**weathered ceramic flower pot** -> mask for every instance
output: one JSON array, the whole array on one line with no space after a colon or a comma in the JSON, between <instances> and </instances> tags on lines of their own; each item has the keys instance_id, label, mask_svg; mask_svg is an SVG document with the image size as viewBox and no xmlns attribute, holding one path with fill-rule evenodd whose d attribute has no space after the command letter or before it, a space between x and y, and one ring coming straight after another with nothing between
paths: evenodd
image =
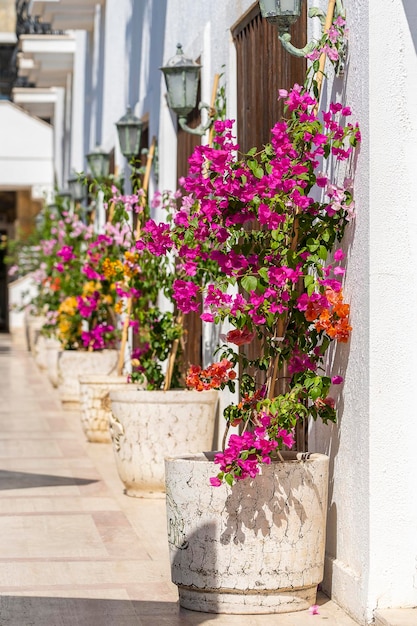
<instances>
[{"instance_id":1,"label":"weathered ceramic flower pot","mask_svg":"<svg viewBox=\"0 0 417 626\"><path fill-rule=\"evenodd\" d=\"M43 371L47 369L46 354L46 344L47 338L44 336L39 334L33 346L33 353L35 362L39 370Z\"/></svg>"},{"instance_id":2,"label":"weathered ceramic flower pot","mask_svg":"<svg viewBox=\"0 0 417 626\"><path fill-rule=\"evenodd\" d=\"M288 453L284 462L277 462L263 467L262 474L249 482L245 480L233 486L210 487L209 479L218 473L218 467L203 454L166 458L166 486L168 533L173 582L178 586L180 605L193 610L214 613L246 614L281 613L306 609L315 603L317 587L323 578L328 480L328 456L312 453L307 460L297 460L295 454Z\"/></svg>"},{"instance_id":3,"label":"weathered ceramic flower pot","mask_svg":"<svg viewBox=\"0 0 417 626\"><path fill-rule=\"evenodd\" d=\"M54 387L58 387L58 360L59 354L62 350L61 344L56 338L51 337L46 339L46 365L47 375L49 380Z\"/></svg>"},{"instance_id":4,"label":"weathered ceramic flower pot","mask_svg":"<svg viewBox=\"0 0 417 626\"><path fill-rule=\"evenodd\" d=\"M139 497L149 497L151 493L162 494L165 490L164 457L168 454L177 454L191 448L208 450L212 449L218 397L218 391L209 391L201 392L186 390L155 391L139 390L133 387L126 391L110 391L112 414L110 421L110 429L118 472L127 495Z\"/></svg>"},{"instance_id":5,"label":"weathered ceramic flower pot","mask_svg":"<svg viewBox=\"0 0 417 626\"><path fill-rule=\"evenodd\" d=\"M26 318L26 331L28 343L28 348L33 354L34 350L35 344L38 339L40 331L46 322L46 318L43 316L35 316L28 314Z\"/></svg>"},{"instance_id":6,"label":"weathered ceramic flower pot","mask_svg":"<svg viewBox=\"0 0 417 626\"><path fill-rule=\"evenodd\" d=\"M79 377L83 375L92 374L104 374L108 375L115 371L117 366L118 354L117 350L88 351L68 350L64 350L58 354L58 385L59 393L63 408L73 410L79 410L80 406L80 390Z\"/></svg>"},{"instance_id":7,"label":"weathered ceramic flower pot","mask_svg":"<svg viewBox=\"0 0 417 626\"><path fill-rule=\"evenodd\" d=\"M80 398L81 420L82 427L88 441L98 443L111 443L111 439L109 427L109 422L111 415L111 407L109 394L110 390L118 389L123 390L128 385L126 376L106 375L95 374L97 375L84 375L79 377L80 389Z\"/></svg>"}]
</instances>

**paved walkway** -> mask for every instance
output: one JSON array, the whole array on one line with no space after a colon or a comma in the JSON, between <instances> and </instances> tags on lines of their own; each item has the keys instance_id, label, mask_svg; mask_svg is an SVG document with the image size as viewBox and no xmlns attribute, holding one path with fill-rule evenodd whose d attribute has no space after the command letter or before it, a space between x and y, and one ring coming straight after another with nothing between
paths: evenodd
<instances>
[{"instance_id":1,"label":"paved walkway","mask_svg":"<svg viewBox=\"0 0 417 626\"><path fill-rule=\"evenodd\" d=\"M111 444L87 444L83 435L78 414L62 411L57 393L38 369L24 345L0 334L0 626L189 626L215 622L217 626L317 626L324 623L330 626L355 626L354 622L324 596L319 597L319 615L309 615L307 611L294 614L261 616L232 616L205 614L178 608L176 587L171 583L165 525L165 505L163 499L138 499L125 496L114 465Z\"/></svg>"}]
</instances>

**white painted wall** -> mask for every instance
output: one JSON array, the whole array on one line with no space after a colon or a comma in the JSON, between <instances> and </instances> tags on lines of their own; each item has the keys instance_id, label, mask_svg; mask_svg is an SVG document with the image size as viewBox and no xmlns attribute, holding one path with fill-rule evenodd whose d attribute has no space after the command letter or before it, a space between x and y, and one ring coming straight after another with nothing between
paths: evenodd
<instances>
[{"instance_id":1,"label":"white painted wall","mask_svg":"<svg viewBox=\"0 0 417 626\"><path fill-rule=\"evenodd\" d=\"M0 153L0 188L15 189L31 187L35 185L49 187L53 182L53 138L52 127L48 124L31 116L17 106L3 99L0 103L0 126L1 130Z\"/></svg>"},{"instance_id":2,"label":"white painted wall","mask_svg":"<svg viewBox=\"0 0 417 626\"><path fill-rule=\"evenodd\" d=\"M349 60L345 79L328 86L326 97L343 98L353 109L353 118L360 122L363 139L355 174L357 217L346 242L348 252L345 294L351 304L353 332L350 344L337 351L334 364L344 369L345 382L338 399L339 423L334 427L316 427L316 449L331 453L331 478L325 589L361 623L371 623L374 608L417 606L416 571L417 539L417 500L414 479L417 469L414 447L417 436L417 425L412 398L417 372L417 365L413 327L417 302L416 255L416 209L412 182L417 158L417 92L414 79L417 71L416 49L417 19L415 2L406 0L368 4L367 0L345 0L349 33Z\"/></svg>"}]
</instances>

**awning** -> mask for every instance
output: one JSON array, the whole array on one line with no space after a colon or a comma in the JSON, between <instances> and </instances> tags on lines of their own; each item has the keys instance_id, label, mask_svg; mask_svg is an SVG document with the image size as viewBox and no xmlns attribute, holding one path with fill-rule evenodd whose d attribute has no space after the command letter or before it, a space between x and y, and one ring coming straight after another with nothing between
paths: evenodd
<instances>
[{"instance_id":1,"label":"awning","mask_svg":"<svg viewBox=\"0 0 417 626\"><path fill-rule=\"evenodd\" d=\"M54 29L67 30L93 30L96 4L104 4L104 0L32 0L30 6L31 15L36 15L41 17L42 22L50 23Z\"/></svg>"},{"instance_id":2,"label":"awning","mask_svg":"<svg viewBox=\"0 0 417 626\"><path fill-rule=\"evenodd\" d=\"M38 87L66 86L67 76L73 69L73 62L76 45L74 34L56 35L48 35L30 34L28 35L22 35L19 39L19 49L18 72L19 76L27 78L29 82L34 84Z\"/></svg>"},{"instance_id":3,"label":"awning","mask_svg":"<svg viewBox=\"0 0 417 626\"><path fill-rule=\"evenodd\" d=\"M11 102L4 100L0 100L0 126L1 130L0 153L0 189L7 190L16 190L26 188L32 188L32 196L38 195L41 189L49 190L53 187L54 179L53 154L53 130L51 125L30 115Z\"/></svg>"}]
</instances>

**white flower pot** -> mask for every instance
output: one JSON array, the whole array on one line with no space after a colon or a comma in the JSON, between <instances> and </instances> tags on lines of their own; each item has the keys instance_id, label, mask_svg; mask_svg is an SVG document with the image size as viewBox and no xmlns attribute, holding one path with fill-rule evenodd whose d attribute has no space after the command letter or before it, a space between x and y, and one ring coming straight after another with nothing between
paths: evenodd
<instances>
[{"instance_id":1,"label":"white flower pot","mask_svg":"<svg viewBox=\"0 0 417 626\"><path fill-rule=\"evenodd\" d=\"M62 350L61 343L55 338L51 337L46 339L46 363L47 375L49 380L54 387L58 387L58 360L59 354Z\"/></svg>"},{"instance_id":2,"label":"white flower pot","mask_svg":"<svg viewBox=\"0 0 417 626\"><path fill-rule=\"evenodd\" d=\"M244 480L233 486L210 487L209 478L219 473L219 466L202 454L166 458L167 514L172 580L178 586L180 606L202 612L241 614L281 613L307 609L315 603L317 586L323 578L328 481L328 456L313 453L308 460L295 460L295 454L288 453L285 461L263 466L262 473L253 480Z\"/></svg>"},{"instance_id":3,"label":"white flower pot","mask_svg":"<svg viewBox=\"0 0 417 626\"><path fill-rule=\"evenodd\" d=\"M118 350L91 351L65 350L58 354L58 383L59 395L64 409L77 410L80 408L80 389L79 378L81 375L94 374L104 374L108 375L116 370L118 357Z\"/></svg>"},{"instance_id":4,"label":"white flower pot","mask_svg":"<svg viewBox=\"0 0 417 626\"><path fill-rule=\"evenodd\" d=\"M109 394L110 390L119 389L121 390L127 387L127 376L105 375L95 374L97 375L84 375L79 377L80 389L80 398L81 420L82 427L88 441L98 443L111 443L111 438L109 428L109 422L111 415L111 407Z\"/></svg>"},{"instance_id":5,"label":"white flower pot","mask_svg":"<svg viewBox=\"0 0 417 626\"><path fill-rule=\"evenodd\" d=\"M208 450L212 449L218 396L218 391L209 391L201 392L185 390L153 391L133 389L110 392L112 412L110 427L117 468L127 495L140 497L148 495L152 492L163 493L165 489L164 458L167 454L176 454L191 448Z\"/></svg>"},{"instance_id":6,"label":"white flower pot","mask_svg":"<svg viewBox=\"0 0 417 626\"><path fill-rule=\"evenodd\" d=\"M46 318L43 316L34 316L29 314L26 318L26 328L28 343L28 348L33 354L34 352L35 344L38 339L40 331L46 322Z\"/></svg>"},{"instance_id":7,"label":"white flower pot","mask_svg":"<svg viewBox=\"0 0 417 626\"><path fill-rule=\"evenodd\" d=\"M34 344L33 349L33 353L35 362L39 369L43 371L47 369L47 338L44 336L39 334Z\"/></svg>"}]
</instances>

